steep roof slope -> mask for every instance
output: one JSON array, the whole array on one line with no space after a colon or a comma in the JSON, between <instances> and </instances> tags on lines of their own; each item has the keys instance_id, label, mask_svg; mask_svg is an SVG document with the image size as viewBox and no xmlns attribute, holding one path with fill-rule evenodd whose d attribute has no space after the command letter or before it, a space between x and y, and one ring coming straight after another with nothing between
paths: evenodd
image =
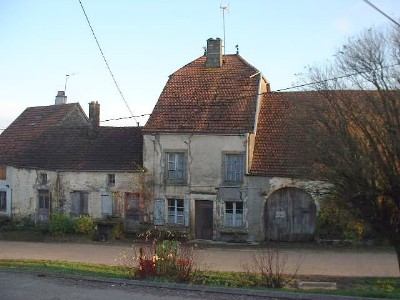
<instances>
[{"instance_id":1,"label":"steep roof slope","mask_svg":"<svg viewBox=\"0 0 400 300\"><path fill-rule=\"evenodd\" d=\"M18 167L36 168L50 170L104 171L108 170L119 171L134 171L142 166L142 136L140 127L99 127L96 138L89 135L89 123L79 104L65 104L40 107L33 107L27 108L0 136L0 164L12 165Z\"/></svg>"},{"instance_id":2,"label":"steep roof slope","mask_svg":"<svg viewBox=\"0 0 400 300\"><path fill-rule=\"evenodd\" d=\"M252 132L254 126L257 96L261 76L258 70L249 64L238 55L224 55L222 66L217 68L205 68L206 56L202 56L173 73L170 77L160 96L151 116L144 128L144 133L162 132L168 133L239 133Z\"/></svg>"},{"instance_id":3,"label":"steep roof slope","mask_svg":"<svg viewBox=\"0 0 400 300\"><path fill-rule=\"evenodd\" d=\"M317 101L323 97L317 92L291 92L287 93L270 93L264 94L259 116L254 150L252 164L250 174L262 176L295 177L299 177L299 168L303 168L305 164L298 159L304 159L304 154L312 145L308 145L306 131L308 126L312 126L311 121L305 118L301 119L298 118L299 114L296 111L296 120L293 115L295 109L302 109L307 107L307 105L296 106L295 104L300 101L304 104L311 101Z\"/></svg>"}]
</instances>

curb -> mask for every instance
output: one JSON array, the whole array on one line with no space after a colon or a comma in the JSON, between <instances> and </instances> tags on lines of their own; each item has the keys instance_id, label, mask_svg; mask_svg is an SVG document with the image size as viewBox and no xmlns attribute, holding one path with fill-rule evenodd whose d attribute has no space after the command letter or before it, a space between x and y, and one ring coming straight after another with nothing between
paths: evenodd
<instances>
[{"instance_id":1,"label":"curb","mask_svg":"<svg viewBox=\"0 0 400 300\"><path fill-rule=\"evenodd\" d=\"M378 300L383 298L371 298L348 296L333 295L289 292L271 291L250 289L238 288L230 288L206 286L176 283L156 282L152 281L127 279L93 277L74 275L67 275L49 272L26 271L11 269L4 269L0 268L0 272L20 273L29 274L40 277L44 277L75 280L91 282L114 284L122 286L136 286L154 288L172 289L176 290L200 292L240 296L250 296L263 297L264 299L295 300L364 300L362 299Z\"/></svg>"}]
</instances>

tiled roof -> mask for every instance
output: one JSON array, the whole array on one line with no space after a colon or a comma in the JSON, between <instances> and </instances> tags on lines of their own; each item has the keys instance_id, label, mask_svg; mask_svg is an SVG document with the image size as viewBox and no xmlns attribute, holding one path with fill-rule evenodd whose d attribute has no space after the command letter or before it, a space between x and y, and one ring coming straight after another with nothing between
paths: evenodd
<instances>
[{"instance_id":1,"label":"tiled roof","mask_svg":"<svg viewBox=\"0 0 400 300\"><path fill-rule=\"evenodd\" d=\"M303 168L308 164L298 160L304 158L303 153L313 146L307 143L305 132L308 126L313 126L308 119L293 119L293 109L306 108L306 105L297 106L293 104L301 100L303 104L307 101L318 101L322 96L316 92L293 92L291 93L268 93L264 95L259 115L252 165L250 171L250 175L268 176L272 177L276 176L281 177L299 177L299 168Z\"/></svg>"},{"instance_id":2,"label":"tiled roof","mask_svg":"<svg viewBox=\"0 0 400 300\"><path fill-rule=\"evenodd\" d=\"M340 90L335 91L316 91L273 93L268 93L264 94L259 116L250 175L288 177L304 177L304 174L310 174L311 168L318 166L315 149L313 143L310 139L310 131L317 126L316 121L309 117L308 111L315 110L323 112L330 109L328 102L336 99L348 99L357 103L364 101L369 101L378 95L375 91Z\"/></svg>"},{"instance_id":3,"label":"tiled roof","mask_svg":"<svg viewBox=\"0 0 400 300\"><path fill-rule=\"evenodd\" d=\"M255 120L256 100L261 76L258 70L249 64L238 55L227 55L223 57L224 64L218 68L205 68L205 55L199 58L183 67L171 75L143 131L147 133L163 132L180 133L239 133L252 132Z\"/></svg>"},{"instance_id":4,"label":"tiled roof","mask_svg":"<svg viewBox=\"0 0 400 300\"><path fill-rule=\"evenodd\" d=\"M35 107L27 108L0 136L0 164L12 165L18 167L36 168L50 170L104 171L108 170L119 171L132 171L142 165L142 140L141 127L99 127L97 138L90 138L88 134L89 126L87 118L78 104L66 104L41 107Z\"/></svg>"}]
</instances>

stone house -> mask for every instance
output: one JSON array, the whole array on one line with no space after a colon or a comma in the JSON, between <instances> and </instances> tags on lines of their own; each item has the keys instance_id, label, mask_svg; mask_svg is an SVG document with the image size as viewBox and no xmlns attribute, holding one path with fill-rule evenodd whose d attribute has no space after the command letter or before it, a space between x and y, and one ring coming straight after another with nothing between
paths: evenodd
<instances>
[{"instance_id":1,"label":"stone house","mask_svg":"<svg viewBox=\"0 0 400 300\"><path fill-rule=\"evenodd\" d=\"M286 123L282 121L286 106L276 94L270 92L269 84L261 72L247 62L237 53L233 55L223 55L221 39L208 39L205 54L171 74L143 131L144 140L143 165L153 176L155 201L154 224L188 232L191 237L202 239L247 241L282 240L286 241L305 240L313 238L320 191L324 186L322 182L299 179L295 174L296 162L287 158L294 157L301 141L290 145L283 143L280 137L285 135Z\"/></svg>"},{"instance_id":2,"label":"stone house","mask_svg":"<svg viewBox=\"0 0 400 300\"><path fill-rule=\"evenodd\" d=\"M140 127L109 127L99 126L100 106L97 102L90 102L89 107L89 119L78 103L67 103L65 94L61 90L56 97L55 105L32 107L26 109L0 136L0 215L18 219L29 218L35 221L48 221L51 211L61 211L74 216L88 214L96 218L115 216L123 218L128 226L135 227L145 216L140 194L143 171L142 166L142 135Z\"/></svg>"}]
</instances>

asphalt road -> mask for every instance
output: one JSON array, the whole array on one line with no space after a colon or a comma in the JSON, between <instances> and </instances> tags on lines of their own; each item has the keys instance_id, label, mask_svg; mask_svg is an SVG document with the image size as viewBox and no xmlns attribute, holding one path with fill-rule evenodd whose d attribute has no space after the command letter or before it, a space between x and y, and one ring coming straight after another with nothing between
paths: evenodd
<instances>
[{"instance_id":1,"label":"asphalt road","mask_svg":"<svg viewBox=\"0 0 400 300\"><path fill-rule=\"evenodd\" d=\"M297 274L312 275L343 276L362 276L395 277L400 276L395 252L391 250L368 249L364 250L344 249L325 249L321 248L299 249L281 249L280 258L285 261L285 270L287 274L299 266ZM127 260L123 256L131 257L133 253L130 245L114 245L106 243L87 244L65 243L12 242L0 240L0 258L11 258L57 260L95 263L113 265L127 264ZM234 249L226 245L214 246L210 247L203 246L194 253L199 265L202 269L225 271L244 271L244 265L251 265L254 261L253 256L258 254L259 250L248 247L242 247L238 249Z\"/></svg>"}]
</instances>

